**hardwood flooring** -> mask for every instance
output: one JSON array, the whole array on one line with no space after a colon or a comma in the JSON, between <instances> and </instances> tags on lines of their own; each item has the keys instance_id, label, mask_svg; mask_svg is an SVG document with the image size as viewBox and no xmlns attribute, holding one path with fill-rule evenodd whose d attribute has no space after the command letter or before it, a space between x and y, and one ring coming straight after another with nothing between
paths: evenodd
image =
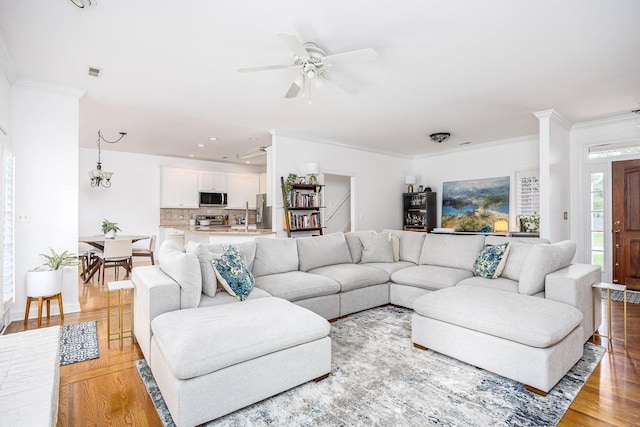
<instances>
[{"instance_id":1,"label":"hardwood flooring","mask_svg":"<svg viewBox=\"0 0 640 427\"><path fill-rule=\"evenodd\" d=\"M111 349L107 349L106 288L96 283L85 285L79 280L79 293L82 312L66 314L64 324L97 319L100 351L98 359L61 367L61 377L58 426L162 426L161 422L133 363L142 357L139 347L125 340L124 350L119 350L117 342L112 342ZM602 360L561 421L559 426L631 426L640 425L640 329L634 326L640 324L640 304L628 304L628 346L626 350L622 342L616 341L609 347ZM613 336L622 338L623 330L622 303L613 301ZM31 319L26 329L21 321L14 322L8 327L7 334L37 328L37 320ZM43 327L60 324L59 316L53 316L50 321L43 319ZM125 315L129 320L130 304L126 298ZM600 330L606 334L606 316ZM603 338L601 344L607 347L607 340Z\"/></svg>"}]
</instances>

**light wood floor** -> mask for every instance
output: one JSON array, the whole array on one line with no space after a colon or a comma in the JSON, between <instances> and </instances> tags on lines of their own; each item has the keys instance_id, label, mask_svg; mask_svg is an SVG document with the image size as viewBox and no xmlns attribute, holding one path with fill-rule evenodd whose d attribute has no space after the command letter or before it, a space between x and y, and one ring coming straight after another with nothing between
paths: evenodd
<instances>
[{"instance_id":1,"label":"light wood floor","mask_svg":"<svg viewBox=\"0 0 640 427\"><path fill-rule=\"evenodd\" d=\"M66 315L63 323L68 324L97 319L100 351L98 359L61 367L61 381L58 426L162 426L159 418L134 365L135 360L143 358L138 346L126 339L124 350L119 350L117 342L112 342L111 349L107 349L106 292L104 287L96 283L85 285L79 281L79 293L82 312ZM600 426L605 425L640 426L640 331L636 325L640 325L640 304L628 304L629 343L626 350L621 342L614 341L602 360L561 421L559 426ZM623 337L622 303L613 302L613 336ZM37 320L30 320L26 329L22 321L14 322L9 326L7 334L37 327ZM60 318L56 316L49 321L43 320L43 326L60 325ZM130 305L126 305L125 315L129 319ZM599 329L606 334L606 324ZM607 345L606 339L602 339L602 345ZM143 261L135 265L144 265Z\"/></svg>"}]
</instances>

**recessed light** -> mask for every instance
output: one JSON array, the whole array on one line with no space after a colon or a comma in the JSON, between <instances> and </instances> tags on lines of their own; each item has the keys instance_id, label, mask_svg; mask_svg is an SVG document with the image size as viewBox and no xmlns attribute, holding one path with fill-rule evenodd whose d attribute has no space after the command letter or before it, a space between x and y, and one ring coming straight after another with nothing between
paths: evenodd
<instances>
[{"instance_id":1,"label":"recessed light","mask_svg":"<svg viewBox=\"0 0 640 427\"><path fill-rule=\"evenodd\" d=\"M198 148L199 146L201 148L206 146L203 144L197 144Z\"/></svg>"},{"instance_id":2,"label":"recessed light","mask_svg":"<svg viewBox=\"0 0 640 427\"><path fill-rule=\"evenodd\" d=\"M252 162L248 160L244 162L247 164L250 164Z\"/></svg>"},{"instance_id":3,"label":"recessed light","mask_svg":"<svg viewBox=\"0 0 640 427\"><path fill-rule=\"evenodd\" d=\"M190 154L187 156L193 158L194 156L194 154Z\"/></svg>"},{"instance_id":4,"label":"recessed light","mask_svg":"<svg viewBox=\"0 0 640 427\"><path fill-rule=\"evenodd\" d=\"M219 138L215 137L209 137L209 140L214 141L215 141Z\"/></svg>"},{"instance_id":5,"label":"recessed light","mask_svg":"<svg viewBox=\"0 0 640 427\"><path fill-rule=\"evenodd\" d=\"M259 138L254 137L250 137L249 140L254 141L255 141Z\"/></svg>"}]
</instances>

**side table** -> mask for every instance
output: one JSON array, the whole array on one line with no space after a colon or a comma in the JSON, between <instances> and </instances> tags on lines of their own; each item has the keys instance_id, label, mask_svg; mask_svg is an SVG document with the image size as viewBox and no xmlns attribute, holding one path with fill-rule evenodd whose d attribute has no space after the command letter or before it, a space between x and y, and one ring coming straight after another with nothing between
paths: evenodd
<instances>
[{"instance_id":1,"label":"side table","mask_svg":"<svg viewBox=\"0 0 640 427\"><path fill-rule=\"evenodd\" d=\"M137 342L133 333L134 315L133 292L131 292L131 329L124 331L124 324L123 301L123 290L132 289L133 291L134 287L132 280L124 280L118 281L108 282L107 304L108 348L110 348L110 341L119 340L119 347L122 351L124 338L131 338L133 343ZM118 290L118 329L112 332L111 321L111 292Z\"/></svg>"},{"instance_id":2,"label":"side table","mask_svg":"<svg viewBox=\"0 0 640 427\"><path fill-rule=\"evenodd\" d=\"M602 282L600 283L595 283L592 287L600 290L605 289L607 292L607 335L602 335L597 332L594 332L594 343L596 336L604 337L609 339L609 345L611 345L613 340L623 341L626 349L627 345L627 290L626 285L607 283ZM624 333L624 338L616 338L612 336L612 321L611 292L612 290L623 291L623 311ZM595 318L595 308L597 304L595 300L593 305L594 313L594 320ZM595 330L595 325L593 325L593 329Z\"/></svg>"}]
</instances>

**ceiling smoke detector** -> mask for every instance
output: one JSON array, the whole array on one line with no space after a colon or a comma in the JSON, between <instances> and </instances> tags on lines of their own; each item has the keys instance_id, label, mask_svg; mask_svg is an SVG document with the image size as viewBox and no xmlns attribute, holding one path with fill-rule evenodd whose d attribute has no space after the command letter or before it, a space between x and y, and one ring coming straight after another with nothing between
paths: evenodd
<instances>
[{"instance_id":1,"label":"ceiling smoke detector","mask_svg":"<svg viewBox=\"0 0 640 427\"><path fill-rule=\"evenodd\" d=\"M434 133L430 135L430 139L435 142L438 143L442 143L448 140L451 136L452 135L448 132L437 132L439 133Z\"/></svg>"}]
</instances>

